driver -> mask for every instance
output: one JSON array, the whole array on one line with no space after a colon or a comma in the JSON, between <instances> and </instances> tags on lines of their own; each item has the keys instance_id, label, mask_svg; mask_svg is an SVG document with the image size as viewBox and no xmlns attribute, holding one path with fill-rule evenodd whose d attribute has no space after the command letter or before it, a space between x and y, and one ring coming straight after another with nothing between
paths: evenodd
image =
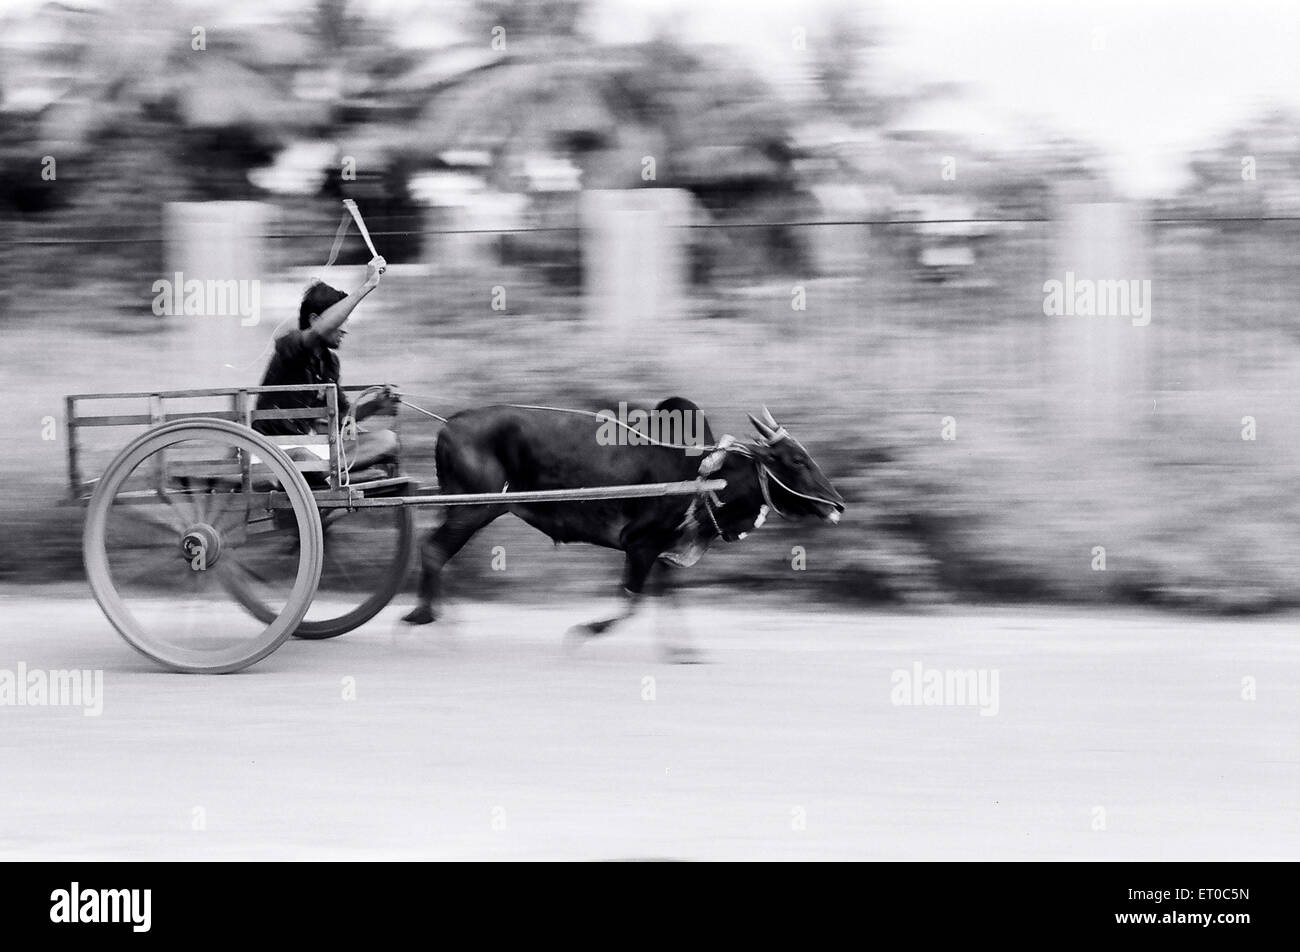
<instances>
[{"instance_id":1,"label":"driver","mask_svg":"<svg viewBox=\"0 0 1300 952\"><path fill-rule=\"evenodd\" d=\"M275 339L274 351L262 380L262 386L320 384L339 384L340 364L337 352L347 334L345 323L356 306L377 287L386 267L385 259L377 256L368 263L365 279L351 295L318 281L307 289L300 305L298 326ZM399 446L396 434L387 429L365 431L359 429L341 443L349 471L396 460ZM290 409L326 406L324 396L317 391L259 393L256 409ZM252 427L265 435L290 435L324 432L325 420L291 419L255 419ZM382 411L389 411L396 407L396 395L388 389L377 398L366 401L355 412L357 422ZM316 459L305 446L285 450L297 461ZM341 389L338 393L338 413L341 421L351 406Z\"/></svg>"}]
</instances>

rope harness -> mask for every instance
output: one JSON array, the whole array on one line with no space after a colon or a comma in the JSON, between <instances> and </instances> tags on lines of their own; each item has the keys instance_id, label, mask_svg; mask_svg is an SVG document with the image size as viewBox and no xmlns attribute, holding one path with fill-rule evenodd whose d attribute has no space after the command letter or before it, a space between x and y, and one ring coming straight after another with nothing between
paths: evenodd
<instances>
[{"instance_id":1,"label":"rope harness","mask_svg":"<svg viewBox=\"0 0 1300 952\"><path fill-rule=\"evenodd\" d=\"M716 510L726 506L716 491L708 491L694 497L676 531L687 532L699 524L698 509L702 507L718 537L727 542L738 541L762 525L771 506L770 499L765 492L765 501L749 530L729 537L718 520ZM702 481L717 472L725 461L727 453L732 452L751 458L762 471L763 465L748 447L740 443L731 434L725 434L711 453L701 463L698 476Z\"/></svg>"}]
</instances>

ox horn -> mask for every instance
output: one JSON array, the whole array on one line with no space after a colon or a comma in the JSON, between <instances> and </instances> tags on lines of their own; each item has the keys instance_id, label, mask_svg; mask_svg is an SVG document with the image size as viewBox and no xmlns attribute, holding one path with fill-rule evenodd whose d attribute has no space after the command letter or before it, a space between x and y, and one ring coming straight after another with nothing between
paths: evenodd
<instances>
[{"instance_id":1,"label":"ox horn","mask_svg":"<svg viewBox=\"0 0 1300 952\"><path fill-rule=\"evenodd\" d=\"M761 421L751 414L747 415L754 427L762 437L769 441L773 440L776 430Z\"/></svg>"},{"instance_id":2,"label":"ox horn","mask_svg":"<svg viewBox=\"0 0 1300 952\"><path fill-rule=\"evenodd\" d=\"M772 431L769 442L777 442L787 437L787 432L783 426L776 421L766 406L763 406L763 413L766 424Z\"/></svg>"}]
</instances>

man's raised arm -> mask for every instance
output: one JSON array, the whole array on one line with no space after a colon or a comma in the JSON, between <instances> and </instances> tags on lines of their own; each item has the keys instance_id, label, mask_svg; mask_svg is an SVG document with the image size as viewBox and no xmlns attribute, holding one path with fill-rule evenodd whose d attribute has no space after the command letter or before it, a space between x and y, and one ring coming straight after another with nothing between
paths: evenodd
<instances>
[{"instance_id":1,"label":"man's raised arm","mask_svg":"<svg viewBox=\"0 0 1300 952\"><path fill-rule=\"evenodd\" d=\"M368 263L366 277L354 292L327 308L303 334L312 343L312 335L319 337L327 337L343 324L363 298L378 286L380 277L386 268L386 260L382 257L376 257Z\"/></svg>"}]
</instances>

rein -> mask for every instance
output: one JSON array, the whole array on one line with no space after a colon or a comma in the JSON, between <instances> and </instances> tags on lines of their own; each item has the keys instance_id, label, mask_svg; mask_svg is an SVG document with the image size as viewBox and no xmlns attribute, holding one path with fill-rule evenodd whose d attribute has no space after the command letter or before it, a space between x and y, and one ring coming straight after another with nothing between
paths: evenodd
<instances>
[{"instance_id":1,"label":"rein","mask_svg":"<svg viewBox=\"0 0 1300 952\"><path fill-rule=\"evenodd\" d=\"M448 422L446 418L416 405L405 399L405 396L397 395L397 401L413 410L438 421L444 424Z\"/></svg>"},{"instance_id":2,"label":"rein","mask_svg":"<svg viewBox=\"0 0 1300 952\"><path fill-rule=\"evenodd\" d=\"M809 495L795 490L782 481L754 451L758 443L744 444L725 434L718 443L709 445L700 444L690 445L660 441L646 435L613 416L586 410L535 405L506 404L509 408L535 410L583 415L605 422L612 422L638 437L643 443L672 449L691 450L707 453L699 468L699 478L704 479L720 468L726 453L734 453L748 458L753 462L764 502L750 531L759 528L764 522L768 512L773 511L784 519L791 518L774 502L769 482L774 482L788 494L834 508L835 504L829 500ZM693 517L698 503L703 500L703 507L719 537L728 542L744 538L747 532L743 532L730 539L722 529L715 511L726 505L715 492L710 491L693 499L684 519L688 521ZM445 424L447 419L413 404L399 395L399 402L422 414Z\"/></svg>"},{"instance_id":3,"label":"rein","mask_svg":"<svg viewBox=\"0 0 1300 952\"><path fill-rule=\"evenodd\" d=\"M634 445L653 445L668 448L687 450L693 450L704 453L712 453L721 447L717 444L682 444L660 441L644 434L615 417L605 414L579 409L533 405L503 404L509 408L520 409L539 410L588 416L600 421L613 423L634 435L642 442ZM411 403L404 397L399 396L399 401L414 410L445 424L447 419Z\"/></svg>"},{"instance_id":4,"label":"rein","mask_svg":"<svg viewBox=\"0 0 1300 952\"><path fill-rule=\"evenodd\" d=\"M579 409L532 405L506 404L511 408L549 411L589 416L601 421L614 423L639 438L642 442L634 445L652 445L669 448L711 453L721 448L721 444L708 445L704 444L682 444L660 441L640 432L612 415Z\"/></svg>"}]
</instances>

